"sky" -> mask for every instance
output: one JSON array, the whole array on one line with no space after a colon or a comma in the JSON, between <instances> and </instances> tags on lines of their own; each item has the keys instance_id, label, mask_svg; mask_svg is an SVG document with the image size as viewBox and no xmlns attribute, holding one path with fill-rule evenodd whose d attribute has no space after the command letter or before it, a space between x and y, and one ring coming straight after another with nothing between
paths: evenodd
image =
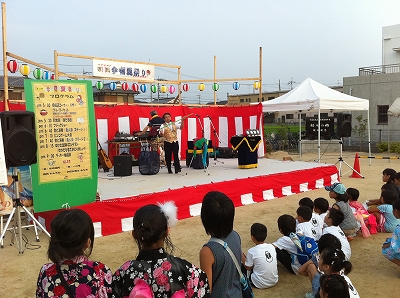
<instances>
[{"instance_id":1,"label":"sky","mask_svg":"<svg viewBox=\"0 0 400 298\"><path fill-rule=\"evenodd\" d=\"M259 53L262 46L262 61L263 91L278 91L280 81L280 89L290 89L290 81L294 87L309 77L327 86L342 85L343 77L357 76L359 67L382 65L382 27L399 24L400 0L319 0L204 0L200 1L180 0L148 0L144 1L128 0L71 0L67 1L47 0L5 0L6 6L6 39L7 51L30 60L54 67L54 50L63 53L123 60L176 65L181 66L181 80L214 79L214 56L216 56L216 68L217 78L253 78L259 76ZM204 103L212 101L214 97L210 82L206 84L205 91L199 92L197 83L192 83L189 92L181 94L184 103ZM240 89L236 91L232 88L232 82L221 82L217 95L217 100L226 100L228 94L240 94L253 93L253 81L240 81ZM59 62L61 71L81 74L85 71L91 71L91 60L63 58ZM177 74L174 69L155 67L155 78L177 80ZM138 98L150 98L149 91Z\"/></svg>"}]
</instances>

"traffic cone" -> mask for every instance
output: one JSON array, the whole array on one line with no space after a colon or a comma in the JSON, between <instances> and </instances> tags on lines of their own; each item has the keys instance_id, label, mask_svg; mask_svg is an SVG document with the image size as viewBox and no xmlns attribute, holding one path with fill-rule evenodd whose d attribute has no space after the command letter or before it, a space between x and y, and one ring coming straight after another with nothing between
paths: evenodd
<instances>
[{"instance_id":1,"label":"traffic cone","mask_svg":"<svg viewBox=\"0 0 400 298\"><path fill-rule=\"evenodd\" d=\"M349 177L354 178L364 178L364 177L360 175L361 173L360 169L359 158L358 153L356 153L354 163L353 170L354 168L352 175ZM359 172L360 174L358 174Z\"/></svg>"}]
</instances>

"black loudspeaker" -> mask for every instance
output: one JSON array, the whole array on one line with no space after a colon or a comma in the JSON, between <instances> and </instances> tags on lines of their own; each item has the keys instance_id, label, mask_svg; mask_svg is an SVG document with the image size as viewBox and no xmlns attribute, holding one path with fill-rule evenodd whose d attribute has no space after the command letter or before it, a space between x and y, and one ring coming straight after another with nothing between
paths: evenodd
<instances>
[{"instance_id":1,"label":"black loudspeaker","mask_svg":"<svg viewBox=\"0 0 400 298\"><path fill-rule=\"evenodd\" d=\"M337 136L338 138L345 137L351 137L352 127L351 123L352 119L352 115L351 114L339 113L337 115Z\"/></svg>"},{"instance_id":2,"label":"black loudspeaker","mask_svg":"<svg viewBox=\"0 0 400 298\"><path fill-rule=\"evenodd\" d=\"M114 157L114 176L131 176L132 174L132 157L129 155L117 155L115 156Z\"/></svg>"},{"instance_id":3,"label":"black loudspeaker","mask_svg":"<svg viewBox=\"0 0 400 298\"><path fill-rule=\"evenodd\" d=\"M0 113L1 122L6 163L6 167L11 167L35 164L37 161L37 144L35 130L35 120L33 112L25 111L6 111Z\"/></svg>"},{"instance_id":4,"label":"black loudspeaker","mask_svg":"<svg viewBox=\"0 0 400 298\"><path fill-rule=\"evenodd\" d=\"M153 175L158 173L160 168L160 157L157 151L141 151L139 155L139 170L140 174L145 175Z\"/></svg>"}]
</instances>

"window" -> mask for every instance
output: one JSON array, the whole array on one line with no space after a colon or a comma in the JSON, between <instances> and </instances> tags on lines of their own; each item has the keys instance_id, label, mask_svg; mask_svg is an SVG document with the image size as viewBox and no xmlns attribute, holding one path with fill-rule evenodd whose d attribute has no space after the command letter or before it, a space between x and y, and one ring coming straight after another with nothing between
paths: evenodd
<instances>
[{"instance_id":1,"label":"window","mask_svg":"<svg viewBox=\"0 0 400 298\"><path fill-rule=\"evenodd\" d=\"M389 105L379 105L377 106L378 116L378 124L387 124L388 122L388 117L387 112L389 108Z\"/></svg>"},{"instance_id":2,"label":"window","mask_svg":"<svg viewBox=\"0 0 400 298\"><path fill-rule=\"evenodd\" d=\"M269 95L268 100L271 100L275 98L274 96L270 96Z\"/></svg>"},{"instance_id":3,"label":"window","mask_svg":"<svg viewBox=\"0 0 400 298\"><path fill-rule=\"evenodd\" d=\"M244 102L244 99L242 98L240 98L240 102Z\"/></svg>"},{"instance_id":4,"label":"window","mask_svg":"<svg viewBox=\"0 0 400 298\"><path fill-rule=\"evenodd\" d=\"M292 119L294 119L294 114L286 114L286 118L287 120Z\"/></svg>"}]
</instances>

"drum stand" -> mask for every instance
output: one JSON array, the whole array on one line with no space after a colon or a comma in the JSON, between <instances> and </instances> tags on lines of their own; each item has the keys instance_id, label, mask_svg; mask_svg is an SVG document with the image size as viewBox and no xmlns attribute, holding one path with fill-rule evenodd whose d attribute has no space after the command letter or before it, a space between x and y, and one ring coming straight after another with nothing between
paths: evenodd
<instances>
[{"instance_id":1,"label":"drum stand","mask_svg":"<svg viewBox=\"0 0 400 298\"><path fill-rule=\"evenodd\" d=\"M0 239L2 242L4 237L7 230L9 229L13 230L13 236L11 245L14 244L14 237L16 240L19 253L21 255L24 251L22 241L22 232L21 215L22 209L34 222L35 229L36 235L36 241L39 241L35 224L38 225L50 238L50 234L46 230L39 222L20 201L20 196L18 186L18 176L17 169L15 166L13 169L13 177L12 175L14 186L14 191L15 199L13 199L14 205L4 228L1 234ZM16 215L15 223L13 227L9 228L9 226L14 215ZM18 235L18 238L15 236Z\"/></svg>"},{"instance_id":2,"label":"drum stand","mask_svg":"<svg viewBox=\"0 0 400 298\"><path fill-rule=\"evenodd\" d=\"M340 156L335 164L336 166L339 162L339 176L342 177L342 163L343 163L349 168L353 171L355 172L363 178L364 178L364 176L356 170L345 161L343 160L342 155L343 148L343 144L342 137L339 141L340 147Z\"/></svg>"},{"instance_id":3,"label":"drum stand","mask_svg":"<svg viewBox=\"0 0 400 298\"><path fill-rule=\"evenodd\" d=\"M195 155L194 154L196 150L196 148L194 148L192 157L187 169L186 174L187 176L190 168L191 168L194 158ZM204 172L207 172L208 175L210 175L209 171L209 167L207 166L207 162L205 165L203 163L204 168ZM203 154L204 154L204 145L204 143L203 146L201 150L203 151L202 155ZM205 153L206 154L208 154L208 152ZM198 147L197 149L199 149Z\"/></svg>"}]
</instances>

